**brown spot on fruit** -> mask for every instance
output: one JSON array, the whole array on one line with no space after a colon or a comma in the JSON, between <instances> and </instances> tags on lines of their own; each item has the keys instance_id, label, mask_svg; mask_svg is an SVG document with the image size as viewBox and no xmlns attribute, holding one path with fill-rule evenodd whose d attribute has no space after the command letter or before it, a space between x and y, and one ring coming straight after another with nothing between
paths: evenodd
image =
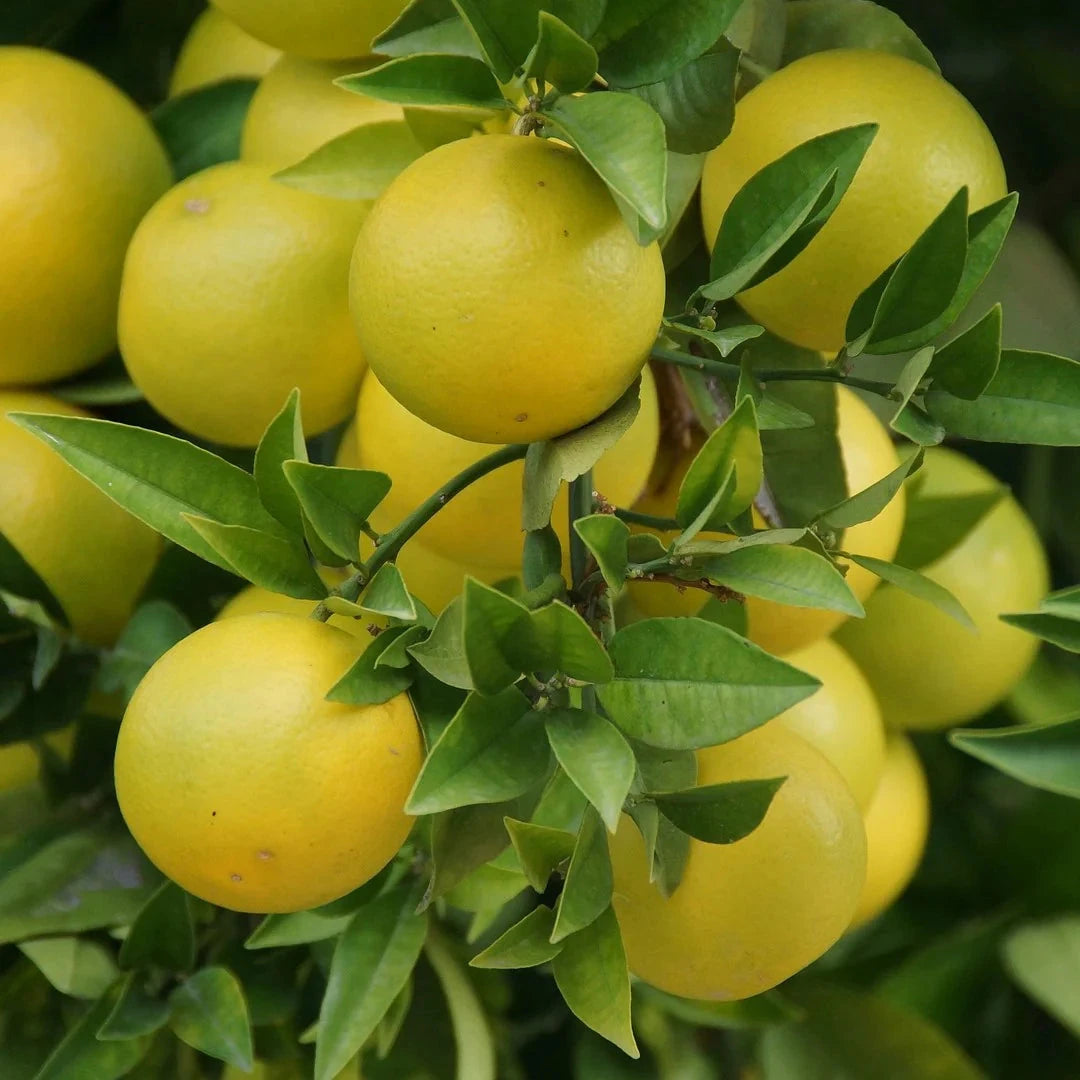
<instances>
[{"instance_id":1,"label":"brown spot on fruit","mask_svg":"<svg viewBox=\"0 0 1080 1080\"><path fill-rule=\"evenodd\" d=\"M230 880L234 883L239 883L243 881L242 875L236 873L230 874Z\"/></svg>"},{"instance_id":2,"label":"brown spot on fruit","mask_svg":"<svg viewBox=\"0 0 1080 1080\"><path fill-rule=\"evenodd\" d=\"M209 199L193 198L184 201L184 209L190 213L199 214L206 214L209 210L211 205Z\"/></svg>"},{"instance_id":3,"label":"brown spot on fruit","mask_svg":"<svg viewBox=\"0 0 1080 1080\"><path fill-rule=\"evenodd\" d=\"M514 417L515 422L521 423L525 422L528 418L528 414L525 412L523 412Z\"/></svg>"},{"instance_id":4,"label":"brown spot on fruit","mask_svg":"<svg viewBox=\"0 0 1080 1080\"><path fill-rule=\"evenodd\" d=\"M263 861L267 861L275 857L271 851L263 849L257 852L257 858Z\"/></svg>"}]
</instances>

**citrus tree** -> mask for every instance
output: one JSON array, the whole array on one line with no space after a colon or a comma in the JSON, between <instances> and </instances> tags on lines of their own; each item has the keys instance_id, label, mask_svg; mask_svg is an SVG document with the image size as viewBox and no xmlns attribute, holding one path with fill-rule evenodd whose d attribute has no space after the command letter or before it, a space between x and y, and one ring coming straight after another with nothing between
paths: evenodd
<instances>
[{"instance_id":1,"label":"citrus tree","mask_svg":"<svg viewBox=\"0 0 1080 1080\"><path fill-rule=\"evenodd\" d=\"M39 48L0 45L0 131L19 161L0 182L7 250L0 301L0 688L0 1075L48 1080L132 1077L697 1078L1076 1076L1080 1057L1080 912L1076 843L1080 781L1080 586L1052 580L1042 539L1016 495L964 451L989 443L1038 460L1080 444L1080 363L1049 350L1002 346L1007 309L987 291L1018 206L990 131L903 20L870 0L388 0L352 4L221 1L195 22L171 78L172 97L147 118L91 68Z\"/></svg>"}]
</instances>

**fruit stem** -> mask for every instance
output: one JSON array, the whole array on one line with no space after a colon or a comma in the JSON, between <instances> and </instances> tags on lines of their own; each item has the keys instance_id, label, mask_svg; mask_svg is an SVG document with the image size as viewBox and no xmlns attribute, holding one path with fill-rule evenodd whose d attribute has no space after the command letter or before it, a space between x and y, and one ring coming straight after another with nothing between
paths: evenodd
<instances>
[{"instance_id":1,"label":"fruit stem","mask_svg":"<svg viewBox=\"0 0 1080 1080\"><path fill-rule=\"evenodd\" d=\"M681 528L674 518L661 517L643 513L628 509L618 507L613 511L616 517L628 524L635 524L661 531L672 531Z\"/></svg>"},{"instance_id":2,"label":"fruit stem","mask_svg":"<svg viewBox=\"0 0 1080 1080\"><path fill-rule=\"evenodd\" d=\"M569 526L571 573L572 590L576 590L584 580L589 551L574 527L575 520L591 515L593 511L593 496L592 471L591 468L571 482L569 490Z\"/></svg>"}]
</instances>

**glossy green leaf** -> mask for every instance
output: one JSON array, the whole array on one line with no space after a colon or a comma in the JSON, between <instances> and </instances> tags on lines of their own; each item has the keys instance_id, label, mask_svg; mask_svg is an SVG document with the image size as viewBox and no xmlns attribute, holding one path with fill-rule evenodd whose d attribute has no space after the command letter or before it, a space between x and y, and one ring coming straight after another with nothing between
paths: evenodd
<instances>
[{"instance_id":1,"label":"glossy green leaf","mask_svg":"<svg viewBox=\"0 0 1080 1080\"><path fill-rule=\"evenodd\" d=\"M456 596L440 615L430 636L424 641L410 646L408 651L414 660L435 678L450 686L465 690L474 689L464 649L462 599Z\"/></svg>"},{"instance_id":2,"label":"glossy green leaf","mask_svg":"<svg viewBox=\"0 0 1080 1080\"><path fill-rule=\"evenodd\" d=\"M375 200L406 167L423 155L425 149L408 123L399 119L364 124L354 128L320 146L301 160L275 174L275 179L291 187L329 197L359 200Z\"/></svg>"},{"instance_id":3,"label":"glossy green leaf","mask_svg":"<svg viewBox=\"0 0 1080 1080\"><path fill-rule=\"evenodd\" d=\"M934 359L935 351L933 346L926 346L916 351L905 363L897 379L890 398L894 403L889 421L893 426L901 415L914 408L911 402L912 397L917 393Z\"/></svg>"},{"instance_id":4,"label":"glossy green leaf","mask_svg":"<svg viewBox=\"0 0 1080 1080\"><path fill-rule=\"evenodd\" d=\"M536 37L537 9L529 3L503 4L485 2L485 0L454 0L454 5L469 28L485 60L497 79L504 83L511 81L518 66L524 62L527 53Z\"/></svg>"},{"instance_id":5,"label":"glossy green leaf","mask_svg":"<svg viewBox=\"0 0 1080 1080\"><path fill-rule=\"evenodd\" d=\"M201 969L179 985L170 996L171 1009L170 1026L179 1039L203 1053L249 1072L254 1062L253 1038L247 1003L241 986L235 975L223 967L214 966Z\"/></svg>"},{"instance_id":6,"label":"glossy green leaf","mask_svg":"<svg viewBox=\"0 0 1080 1080\"><path fill-rule=\"evenodd\" d=\"M643 99L627 94L601 93L575 97L561 97L544 110L545 126L572 145L592 167L615 195L625 202L654 232L639 238L640 242L648 242L660 234L667 224L666 186L667 158L663 120Z\"/></svg>"},{"instance_id":7,"label":"glossy green leaf","mask_svg":"<svg viewBox=\"0 0 1080 1080\"><path fill-rule=\"evenodd\" d=\"M550 962L562 949L562 942L553 944L550 939L555 924L555 912L544 905L539 905L507 930L490 945L470 960L470 965L477 968L516 969L533 967Z\"/></svg>"},{"instance_id":8,"label":"glossy green leaf","mask_svg":"<svg viewBox=\"0 0 1080 1080\"><path fill-rule=\"evenodd\" d=\"M996 304L981 319L936 352L931 369L935 384L954 396L969 400L976 400L991 383L998 369L1001 353L1002 309L1000 304Z\"/></svg>"},{"instance_id":9,"label":"glossy green leaf","mask_svg":"<svg viewBox=\"0 0 1080 1080\"><path fill-rule=\"evenodd\" d=\"M619 927L612 909L608 908L600 917L564 941L562 951L553 959L553 972L557 986L570 1009L584 1024L618 1046L633 1059L639 1056L631 1025L630 1010L630 980Z\"/></svg>"},{"instance_id":10,"label":"glossy green leaf","mask_svg":"<svg viewBox=\"0 0 1080 1080\"><path fill-rule=\"evenodd\" d=\"M1031 786L1080 799L1080 717L1053 723L981 730L953 730L949 736L950 742L961 750Z\"/></svg>"},{"instance_id":11,"label":"glossy green leaf","mask_svg":"<svg viewBox=\"0 0 1080 1080\"><path fill-rule=\"evenodd\" d=\"M713 844L726 844L738 841L754 831L764 818L773 798L786 778L740 781L696 787L668 793L658 793L651 796L661 813L678 828L699 840Z\"/></svg>"},{"instance_id":12,"label":"glossy green leaf","mask_svg":"<svg viewBox=\"0 0 1080 1080\"><path fill-rule=\"evenodd\" d=\"M906 479L921 468L924 458L921 451L908 456L900 465L878 481L820 514L817 519L818 523L834 530L844 530L877 517L892 500Z\"/></svg>"},{"instance_id":13,"label":"glossy green leaf","mask_svg":"<svg viewBox=\"0 0 1080 1080\"><path fill-rule=\"evenodd\" d=\"M671 332L685 335L713 346L722 358L728 357L735 349L749 341L761 337L764 332L764 328L756 324L737 325L710 330L696 325L696 317L685 316L682 321L665 319L663 323L665 329Z\"/></svg>"},{"instance_id":14,"label":"glossy green leaf","mask_svg":"<svg viewBox=\"0 0 1080 1080\"><path fill-rule=\"evenodd\" d=\"M325 995L322 1002L316 1046L315 1080L332 1080L360 1050L407 981L419 955L427 933L427 918L414 912L419 895L411 884L405 883L380 897L356 915L339 939L334 952Z\"/></svg>"},{"instance_id":15,"label":"glossy green leaf","mask_svg":"<svg viewBox=\"0 0 1080 1080\"><path fill-rule=\"evenodd\" d=\"M690 750L727 741L754 728L812 694L820 684L817 680L765 652L727 628L695 618L646 619L618 631L610 647L616 673L614 681L596 689L603 706L622 731L652 746Z\"/></svg>"},{"instance_id":16,"label":"glossy green leaf","mask_svg":"<svg viewBox=\"0 0 1080 1080\"><path fill-rule=\"evenodd\" d=\"M538 666L545 670L553 670L578 681L596 684L608 682L614 676L611 661L603 646L581 615L567 605L557 600L532 612L528 635L528 650L538 658Z\"/></svg>"},{"instance_id":17,"label":"glossy green leaf","mask_svg":"<svg viewBox=\"0 0 1080 1080\"><path fill-rule=\"evenodd\" d=\"M634 778L636 764L633 750L616 728L607 720L597 714L578 709L559 709L547 712L545 723L549 743L560 765L598 811L609 831L613 833L617 827L622 808Z\"/></svg>"},{"instance_id":18,"label":"glossy green leaf","mask_svg":"<svg viewBox=\"0 0 1080 1080\"><path fill-rule=\"evenodd\" d=\"M266 510L291 533L301 537L304 531L304 521L297 495L286 477L283 467L286 462L292 460L307 461L307 453L302 426L299 389L294 389L277 415L267 427L256 449L254 461L254 474L259 498Z\"/></svg>"},{"instance_id":19,"label":"glossy green leaf","mask_svg":"<svg viewBox=\"0 0 1080 1080\"><path fill-rule=\"evenodd\" d=\"M359 606L367 611L409 622L415 621L417 617L417 610L415 602L409 593L399 570L393 563L385 563L376 573L358 600Z\"/></svg>"},{"instance_id":20,"label":"glossy green leaf","mask_svg":"<svg viewBox=\"0 0 1080 1080\"><path fill-rule=\"evenodd\" d=\"M240 156L242 129L249 105L258 84L255 79L228 79L170 98L151 112L150 118L169 155L176 181L216 164L237 160Z\"/></svg>"},{"instance_id":21,"label":"glossy green leaf","mask_svg":"<svg viewBox=\"0 0 1080 1080\"><path fill-rule=\"evenodd\" d=\"M542 778L547 769L549 752L541 715L530 709L529 702L518 689L511 687L494 696L470 695L450 724L431 748L407 803L408 813L429 814L475 803L497 802L523 794Z\"/></svg>"},{"instance_id":22,"label":"glossy green leaf","mask_svg":"<svg viewBox=\"0 0 1080 1080\"><path fill-rule=\"evenodd\" d=\"M164 1026L169 1020L171 1008L167 1002L150 996L142 986L142 977L133 971L122 982L113 1007L96 1034L97 1039L105 1041L125 1041L152 1034Z\"/></svg>"},{"instance_id":23,"label":"glossy green leaf","mask_svg":"<svg viewBox=\"0 0 1080 1080\"><path fill-rule=\"evenodd\" d=\"M591 82L597 70L597 55L592 46L562 20L546 11L540 11L539 16L539 36L524 65L525 77L540 79L564 93L571 93L585 89Z\"/></svg>"},{"instance_id":24,"label":"glossy green leaf","mask_svg":"<svg viewBox=\"0 0 1080 1080\"><path fill-rule=\"evenodd\" d=\"M506 818L505 825L521 867L534 891L541 893L545 891L551 876L559 866L570 859L575 845L575 834L564 829Z\"/></svg>"},{"instance_id":25,"label":"glossy green leaf","mask_svg":"<svg viewBox=\"0 0 1080 1080\"><path fill-rule=\"evenodd\" d=\"M530 612L524 605L496 589L470 576L466 578L463 599L463 647L472 684L482 694L497 694L515 683L526 668L532 668L529 645Z\"/></svg>"},{"instance_id":26,"label":"glossy green leaf","mask_svg":"<svg viewBox=\"0 0 1080 1080\"><path fill-rule=\"evenodd\" d=\"M57 936L28 939L19 943L19 949L37 968L54 988L64 995L91 1000L99 998L118 978L119 972L111 953L97 942L73 936Z\"/></svg>"},{"instance_id":27,"label":"glossy green leaf","mask_svg":"<svg viewBox=\"0 0 1080 1080\"><path fill-rule=\"evenodd\" d=\"M968 495L924 496L916 486L908 490L904 528L894 562L900 565L916 570L932 565L956 547L1009 492L1005 486L997 486L989 490Z\"/></svg>"},{"instance_id":28,"label":"glossy green leaf","mask_svg":"<svg viewBox=\"0 0 1080 1080\"><path fill-rule=\"evenodd\" d=\"M244 942L244 948L252 950L278 948L326 940L335 937L342 932L352 919L352 914L327 915L315 910L276 915L268 915Z\"/></svg>"},{"instance_id":29,"label":"glossy green leaf","mask_svg":"<svg viewBox=\"0 0 1080 1080\"><path fill-rule=\"evenodd\" d=\"M414 989L411 975L377 1026L374 1038L375 1053L380 1060L385 1060L395 1045L411 1009Z\"/></svg>"},{"instance_id":30,"label":"glossy green leaf","mask_svg":"<svg viewBox=\"0 0 1080 1080\"><path fill-rule=\"evenodd\" d=\"M522 569L522 580L527 590L537 588L554 574L562 574L562 550L558 534L549 524L542 528L525 533L523 546Z\"/></svg>"},{"instance_id":31,"label":"glossy green leaf","mask_svg":"<svg viewBox=\"0 0 1080 1080\"><path fill-rule=\"evenodd\" d=\"M417 54L392 59L383 64L360 73L340 77L334 82L345 89L376 99L408 106L460 106L502 110L508 107L495 78L485 64L471 57L434 54Z\"/></svg>"},{"instance_id":32,"label":"glossy green leaf","mask_svg":"<svg viewBox=\"0 0 1080 1080\"><path fill-rule=\"evenodd\" d=\"M759 432L790 429L804 429L814 426L814 417L764 389L753 373L750 351L744 351L736 391L736 405L746 396L754 400ZM746 330L761 330L757 327L747 327Z\"/></svg>"},{"instance_id":33,"label":"glossy green leaf","mask_svg":"<svg viewBox=\"0 0 1080 1080\"><path fill-rule=\"evenodd\" d=\"M182 517L219 556L219 561L227 563L243 578L270 591L301 599L319 600L326 596L327 589L314 568L306 550L298 540L286 540L277 535L240 525L223 524L198 515L184 513Z\"/></svg>"},{"instance_id":34,"label":"glossy green leaf","mask_svg":"<svg viewBox=\"0 0 1080 1080\"><path fill-rule=\"evenodd\" d=\"M1024 630L1060 648L1073 653L1080 653L1080 619L1074 614L1064 615L1045 610L1035 612L1006 614L999 616L1007 623Z\"/></svg>"},{"instance_id":35,"label":"glossy green leaf","mask_svg":"<svg viewBox=\"0 0 1080 1080\"><path fill-rule=\"evenodd\" d=\"M590 807L583 817L556 910L556 917L551 936L552 942L560 942L590 924L611 906L613 875L604 823L595 809Z\"/></svg>"},{"instance_id":36,"label":"glossy green leaf","mask_svg":"<svg viewBox=\"0 0 1080 1080\"><path fill-rule=\"evenodd\" d=\"M285 537L289 534L262 506L253 477L215 455L181 439L149 430L96 419L11 413L9 417L39 437L116 502L169 539L206 560L234 573L234 568L188 521L186 515L197 515L224 525L237 525Z\"/></svg>"},{"instance_id":37,"label":"glossy green leaf","mask_svg":"<svg viewBox=\"0 0 1080 1080\"><path fill-rule=\"evenodd\" d=\"M724 300L780 270L805 248L829 218L851 182L878 128L873 124L863 124L819 136L801 144L760 170L736 193L724 215L715 242L710 269L711 282L699 291L710 300Z\"/></svg>"},{"instance_id":38,"label":"glossy green leaf","mask_svg":"<svg viewBox=\"0 0 1080 1080\"><path fill-rule=\"evenodd\" d=\"M626 524L612 514L596 514L575 520L573 527L595 559L602 575L609 588L618 592L624 583L629 562L628 545L630 530Z\"/></svg>"},{"instance_id":39,"label":"glossy green leaf","mask_svg":"<svg viewBox=\"0 0 1080 1080\"><path fill-rule=\"evenodd\" d=\"M67 615L46 584L24 557L0 531L0 589L20 597L36 602L62 625L68 625Z\"/></svg>"},{"instance_id":40,"label":"glossy green leaf","mask_svg":"<svg viewBox=\"0 0 1080 1080\"><path fill-rule=\"evenodd\" d=\"M917 572L902 566L866 556L845 552L843 556L858 564L883 580L920 599L932 604L974 633L975 629L970 616L953 594L935 581Z\"/></svg>"},{"instance_id":41,"label":"glossy green leaf","mask_svg":"<svg viewBox=\"0 0 1080 1080\"><path fill-rule=\"evenodd\" d=\"M1002 350L997 372L981 396L975 401L964 400L934 386L926 394L926 407L931 416L942 423L953 436L984 441L1059 446L1080 446L1080 362L1046 353Z\"/></svg>"},{"instance_id":42,"label":"glossy green leaf","mask_svg":"<svg viewBox=\"0 0 1080 1080\"><path fill-rule=\"evenodd\" d=\"M1080 989L1076 977L1077 966L1080 961L1080 916L1069 914L1047 920L1021 925L1010 934L1003 946L1003 956L1007 970L1014 980L1028 995L1072 1032L1074 1036L1080 1037Z\"/></svg>"},{"instance_id":43,"label":"glossy green leaf","mask_svg":"<svg viewBox=\"0 0 1080 1080\"><path fill-rule=\"evenodd\" d=\"M104 657L98 676L98 687L106 693L120 692L128 699L151 666L172 647L192 632L193 627L186 617L171 604L164 600L151 600L139 606L125 627L115 645Z\"/></svg>"},{"instance_id":44,"label":"glossy green leaf","mask_svg":"<svg viewBox=\"0 0 1080 1080\"><path fill-rule=\"evenodd\" d=\"M907 402L889 421L890 428L917 445L927 447L939 445L946 436L945 428L939 423L928 416L923 407L913 402Z\"/></svg>"},{"instance_id":45,"label":"glossy green leaf","mask_svg":"<svg viewBox=\"0 0 1080 1080\"><path fill-rule=\"evenodd\" d=\"M130 928L119 953L120 965L125 968L161 967L169 971L189 971L195 964L195 931L187 895L179 886L167 881L155 892L139 913Z\"/></svg>"},{"instance_id":46,"label":"glossy green leaf","mask_svg":"<svg viewBox=\"0 0 1080 1080\"><path fill-rule=\"evenodd\" d=\"M432 820L431 843L432 870L427 889L421 903L422 910L447 893L481 867L509 850L510 840L504 820L508 813L520 812L520 801L462 806L436 815Z\"/></svg>"},{"instance_id":47,"label":"glossy green leaf","mask_svg":"<svg viewBox=\"0 0 1080 1080\"><path fill-rule=\"evenodd\" d=\"M408 627L392 627L382 631L326 695L327 700L350 705L372 705L385 703L410 687L412 680L411 671L386 665L376 666L380 657L394 642L396 638L408 632Z\"/></svg>"},{"instance_id":48,"label":"glossy green leaf","mask_svg":"<svg viewBox=\"0 0 1080 1080\"><path fill-rule=\"evenodd\" d=\"M380 654L375 662L375 668L390 667L400 669L408 668L411 658L408 651L411 646L425 640L429 631L421 625L413 625L408 627L404 633L395 637L387 647Z\"/></svg>"},{"instance_id":49,"label":"glossy green leaf","mask_svg":"<svg viewBox=\"0 0 1080 1080\"><path fill-rule=\"evenodd\" d=\"M481 57L475 40L450 0L413 0L393 23L372 41L372 52L379 55L398 57L426 52Z\"/></svg>"}]
</instances>

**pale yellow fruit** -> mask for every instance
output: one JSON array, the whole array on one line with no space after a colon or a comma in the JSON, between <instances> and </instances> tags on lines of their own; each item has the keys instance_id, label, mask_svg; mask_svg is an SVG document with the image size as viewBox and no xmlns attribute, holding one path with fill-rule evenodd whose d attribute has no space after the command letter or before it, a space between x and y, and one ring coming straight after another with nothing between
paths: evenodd
<instances>
[{"instance_id":1,"label":"pale yellow fruit","mask_svg":"<svg viewBox=\"0 0 1080 1080\"><path fill-rule=\"evenodd\" d=\"M226 445L254 446L293 388L299 387L305 433L318 433L344 420L353 408L364 362L347 309L347 278L350 253L367 204L314 195L272 180L270 166L236 162L209 168L182 181L156 204L135 232L125 265L119 317L120 347L131 376L155 408L177 426L201 438Z\"/></svg>"},{"instance_id":2,"label":"pale yellow fruit","mask_svg":"<svg viewBox=\"0 0 1080 1080\"><path fill-rule=\"evenodd\" d=\"M195 896L241 912L290 912L324 904L360 886L392 859L410 831L412 820L402 809L420 768L422 752L419 728L406 694L380 705L352 706L327 701L325 696L364 651L357 638L311 619L265 612L212 623L181 641L154 664L135 692L121 725L115 760L116 792L126 823L144 852L162 871Z\"/></svg>"},{"instance_id":3,"label":"pale yellow fruit","mask_svg":"<svg viewBox=\"0 0 1080 1080\"><path fill-rule=\"evenodd\" d=\"M1007 695L1029 667L1038 647L1037 637L1001 621L1000 614L1034 610L1050 588L1045 551L1033 524L1015 498L1007 494L958 545L920 572L950 591L968 611L976 627L974 632L930 604L886 584L867 602L865 620L853 620L842 628L838 638L864 672L877 694L887 724L913 730L937 730L976 718ZM933 497L970 495L992 490L998 483L990 473L962 454L943 448L932 448L918 477L923 494Z\"/></svg>"},{"instance_id":4,"label":"pale yellow fruit","mask_svg":"<svg viewBox=\"0 0 1080 1080\"><path fill-rule=\"evenodd\" d=\"M272 592L259 586L249 585L230 598L217 615L218 620L265 612L295 615L309 618L315 607L314 601L298 599ZM385 617L372 614L359 618L342 615L333 615L327 620L327 624L347 632L358 638L366 646L374 639L369 626L379 630L387 625Z\"/></svg>"},{"instance_id":5,"label":"pale yellow fruit","mask_svg":"<svg viewBox=\"0 0 1080 1080\"><path fill-rule=\"evenodd\" d=\"M722 846L692 840L680 887L667 899L650 881L644 845L636 828L625 815L610 843L615 881L613 901L631 970L645 981L671 994L698 999L737 1000L767 991L803 968L827 950L847 928L864 882L866 861L865 834L859 809L841 776L824 757L784 726L770 723L733 741L697 752L699 785L786 776L761 825L744 839Z\"/></svg>"},{"instance_id":6,"label":"pale yellow fruit","mask_svg":"<svg viewBox=\"0 0 1080 1080\"><path fill-rule=\"evenodd\" d=\"M899 459L887 431L867 405L846 387L837 387L837 433L849 493L854 494L877 482L899 465ZM787 606L749 596L746 601L749 638L770 652L782 656L832 633L847 618L839 612ZM877 517L847 529L841 540L845 551L889 561L895 555L903 528L905 499L902 488ZM647 615L691 615L699 612L708 594L690 588L682 592L667 584L637 583L629 587L637 606ZM689 454L668 474L662 487L639 501L637 508L646 514L673 517L680 483L693 457ZM846 580L857 598L865 602L878 585L877 577L858 565L849 564Z\"/></svg>"},{"instance_id":7,"label":"pale yellow fruit","mask_svg":"<svg viewBox=\"0 0 1080 1080\"><path fill-rule=\"evenodd\" d=\"M831 131L871 122L880 127L851 185L834 214L810 244L784 269L737 297L747 312L772 332L808 348L837 351L844 343L847 316L857 296L912 244L962 186L968 186L972 212L1006 194L1004 168L992 136L970 104L941 77L915 61L897 55L866 50L842 49L814 53L785 66L746 94L737 105L732 132L707 158L702 183L702 210L706 242L713 246L724 214L736 193L754 174L801 143Z\"/></svg>"},{"instance_id":8,"label":"pale yellow fruit","mask_svg":"<svg viewBox=\"0 0 1080 1080\"><path fill-rule=\"evenodd\" d=\"M491 444L470 442L436 428L413 415L389 394L372 371L364 377L358 402L355 433L358 467L385 472L392 477L393 488L371 517L374 527L385 532L446 482L493 451ZM424 546L462 564L502 567L520 566L524 536L521 523L524 463L519 461L496 469L448 502L424 528L418 537ZM655 383L647 367L642 374L639 411L631 427L594 467L593 487L614 505L630 506L646 486L659 438L659 415ZM566 553L569 542L567 493L563 484L551 516Z\"/></svg>"},{"instance_id":9,"label":"pale yellow fruit","mask_svg":"<svg viewBox=\"0 0 1080 1080\"><path fill-rule=\"evenodd\" d=\"M856 665L838 645L826 637L785 657L793 666L819 679L822 685L815 693L782 713L774 722L782 723L807 741L833 764L843 777L860 807L865 811L878 787L885 761L886 735L880 709L870 686Z\"/></svg>"},{"instance_id":10,"label":"pale yellow fruit","mask_svg":"<svg viewBox=\"0 0 1080 1080\"><path fill-rule=\"evenodd\" d=\"M386 389L414 415L461 438L481 442L530 442L555 436L590 421L614 403L640 373L658 330L664 299L664 273L658 245L638 246L603 182L579 155L534 137L491 135L443 144L403 170L377 201L357 241L352 267L351 306L366 357Z\"/></svg>"},{"instance_id":11,"label":"pale yellow fruit","mask_svg":"<svg viewBox=\"0 0 1080 1080\"><path fill-rule=\"evenodd\" d=\"M88 413L56 398L33 391L0 391L0 531L45 582L67 615L76 634L93 645L111 645L124 626L161 552L159 537L73 469L45 443L9 419L11 411L85 417Z\"/></svg>"},{"instance_id":12,"label":"pale yellow fruit","mask_svg":"<svg viewBox=\"0 0 1080 1080\"><path fill-rule=\"evenodd\" d=\"M304 57L332 59L366 55L372 51L372 40L395 21L407 5L406 0L257 0L212 0L216 6L255 37L279 48Z\"/></svg>"},{"instance_id":13,"label":"pale yellow fruit","mask_svg":"<svg viewBox=\"0 0 1080 1080\"><path fill-rule=\"evenodd\" d=\"M26 787L36 782L41 774L42 756L31 740L0 745L0 795ZM43 742L64 759L70 759L75 737L75 727L71 725L62 729L50 732L43 737Z\"/></svg>"},{"instance_id":14,"label":"pale yellow fruit","mask_svg":"<svg viewBox=\"0 0 1080 1080\"><path fill-rule=\"evenodd\" d=\"M56 380L85 369L104 357L115 345L117 303L125 249L140 218L171 182L171 166L149 121L123 93L85 65L44 49L0 46L0 146L4 147L0 184L0 234L4 251L0 267L0 385L37 384Z\"/></svg>"},{"instance_id":15,"label":"pale yellow fruit","mask_svg":"<svg viewBox=\"0 0 1080 1080\"><path fill-rule=\"evenodd\" d=\"M927 781L920 761L910 740L901 735L892 735L889 740L883 774L872 801L865 813L865 824L867 839L867 867L866 880L853 920L852 926L862 925L884 911L899 897L914 875L923 855L928 834L930 809Z\"/></svg>"},{"instance_id":16,"label":"pale yellow fruit","mask_svg":"<svg viewBox=\"0 0 1080 1080\"><path fill-rule=\"evenodd\" d=\"M378 122L403 119L403 110L400 106L351 92L333 84L335 78L365 70L374 64L370 59L321 63L286 54L261 79L246 115L242 134L241 155L244 160L268 163L280 168L296 163L325 143L357 127Z\"/></svg>"},{"instance_id":17,"label":"pale yellow fruit","mask_svg":"<svg viewBox=\"0 0 1080 1080\"><path fill-rule=\"evenodd\" d=\"M281 55L280 50L254 38L215 8L210 6L197 17L183 43L170 79L169 92L170 97L231 78L261 78Z\"/></svg>"}]
</instances>

